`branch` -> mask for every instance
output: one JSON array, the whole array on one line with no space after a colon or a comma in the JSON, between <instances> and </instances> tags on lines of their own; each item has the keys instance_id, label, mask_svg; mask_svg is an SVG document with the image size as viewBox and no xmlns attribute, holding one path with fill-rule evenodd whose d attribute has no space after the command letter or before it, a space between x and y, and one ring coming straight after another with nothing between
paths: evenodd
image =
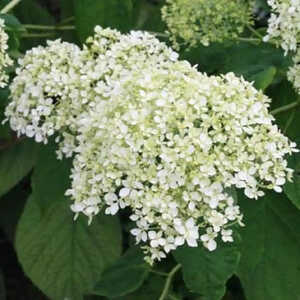
<instances>
[{"instance_id":1,"label":"branch","mask_svg":"<svg viewBox=\"0 0 300 300\"><path fill-rule=\"evenodd\" d=\"M168 295L169 289L173 278L175 274L181 267L181 265L179 264L177 265L172 269L168 275L163 291L159 299L160 300L165 300Z\"/></svg>"},{"instance_id":2,"label":"branch","mask_svg":"<svg viewBox=\"0 0 300 300\"><path fill-rule=\"evenodd\" d=\"M22 25L27 29L40 30L75 30L75 26L69 25L61 26L42 25L28 24Z\"/></svg>"},{"instance_id":3,"label":"branch","mask_svg":"<svg viewBox=\"0 0 300 300\"><path fill-rule=\"evenodd\" d=\"M263 40L263 36L256 30L251 26L250 25L246 25L247 28L261 41Z\"/></svg>"},{"instance_id":4,"label":"branch","mask_svg":"<svg viewBox=\"0 0 300 300\"><path fill-rule=\"evenodd\" d=\"M289 104L278 108L271 111L270 113L273 115L279 114L280 113L285 112L289 110L293 109L299 106L300 104L300 100L298 100Z\"/></svg>"},{"instance_id":5,"label":"branch","mask_svg":"<svg viewBox=\"0 0 300 300\"><path fill-rule=\"evenodd\" d=\"M7 13L12 9L20 2L22 1L20 0L13 0L7 4L0 12L3 14L6 14Z\"/></svg>"},{"instance_id":6,"label":"branch","mask_svg":"<svg viewBox=\"0 0 300 300\"><path fill-rule=\"evenodd\" d=\"M56 36L55 35L54 31L53 33L25 33L20 36L23 38L43 38Z\"/></svg>"}]
</instances>

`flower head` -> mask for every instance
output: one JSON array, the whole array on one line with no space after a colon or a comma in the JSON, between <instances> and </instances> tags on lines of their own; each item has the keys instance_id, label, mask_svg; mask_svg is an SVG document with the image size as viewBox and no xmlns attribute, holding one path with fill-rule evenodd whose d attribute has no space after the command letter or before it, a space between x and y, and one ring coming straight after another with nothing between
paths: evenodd
<instances>
[{"instance_id":1,"label":"flower head","mask_svg":"<svg viewBox=\"0 0 300 300\"><path fill-rule=\"evenodd\" d=\"M81 110L84 96L76 86L85 84L81 77L82 61L80 58L80 49L75 45L57 40L48 43L46 47L39 46L27 52L23 58L19 60L19 66L16 71L17 75L14 79L10 87L12 100L6 108L5 114L10 123L12 129L16 131L20 135L24 135L35 138L36 142L42 142L47 143L48 137L53 135L56 131L65 130L64 135L68 138L69 132L72 132L71 120L72 116L76 116L76 110ZM70 105L70 103L76 103L77 107ZM76 101L80 97L80 102Z\"/></svg>"},{"instance_id":2,"label":"flower head","mask_svg":"<svg viewBox=\"0 0 300 300\"><path fill-rule=\"evenodd\" d=\"M271 16L269 19L269 24L267 34L264 38L264 41L273 40L285 50L285 54L289 51L296 51L297 47L297 43L299 43L300 39L300 0L268 0L268 3L271 8Z\"/></svg>"},{"instance_id":3,"label":"flower head","mask_svg":"<svg viewBox=\"0 0 300 300\"><path fill-rule=\"evenodd\" d=\"M256 199L264 194L263 189L273 189L279 193L286 177L291 178L292 170L288 168L285 156L295 151L295 144L290 142L273 123L273 118L268 112L270 100L248 82L230 73L220 76L209 76L199 72L186 61L179 61L175 52L149 34L138 32L123 35L114 30L97 27L95 36L89 39L81 51L77 46L58 41L50 42L48 46L34 49L25 55L12 86L12 101L5 112L11 125L20 134L34 136L37 141L44 141L56 131L63 140L59 145L59 155L74 155L71 178L72 186L65 192L75 201L70 207L75 214L83 213L91 220L102 209L109 215L116 214L120 209L129 208L132 212L130 219L137 224L131 231L138 243L147 243L144 247L148 262L164 258L168 252L184 244L194 248L200 242L211 251L217 247L216 239L220 236L224 242L233 242L232 231L227 227L234 223L241 224L242 214L232 192L234 188L243 189L247 197Z\"/></svg>"},{"instance_id":4,"label":"flower head","mask_svg":"<svg viewBox=\"0 0 300 300\"><path fill-rule=\"evenodd\" d=\"M300 47L293 58L293 66L290 67L287 73L288 80L292 82L294 86L299 95L300 93Z\"/></svg>"},{"instance_id":5,"label":"flower head","mask_svg":"<svg viewBox=\"0 0 300 300\"><path fill-rule=\"evenodd\" d=\"M204 0L167 0L165 5L162 9L162 16L168 27L169 32L174 45L178 48L178 43L182 42L190 46L194 46L199 42L206 46L213 42L222 42L225 40L234 40L243 32L245 25L250 24L251 22L251 7L246 1L226 0L212 0L208 1Z\"/></svg>"},{"instance_id":6,"label":"flower head","mask_svg":"<svg viewBox=\"0 0 300 300\"><path fill-rule=\"evenodd\" d=\"M96 103L92 108L87 110L78 132L72 175L72 187L66 192L79 204L92 197L98 198L99 203L95 203L95 209L90 213L86 210L91 206L80 206L81 211L91 218L95 215L96 207L105 206L107 214L113 214L125 207L129 207L132 212L131 219L136 222L136 226L131 232L136 238L137 243L146 242L145 250L149 260L162 258L165 254L183 244L193 247L198 245L199 239L209 250L214 250L216 243L215 239L220 235L225 242L233 241L232 232L225 229L233 222L241 223L242 215L238 205L232 196L231 188L241 188L249 198L256 199L264 194L262 188L278 190L285 183L281 179L292 175L292 170L287 167L285 155L295 151L295 145L281 134L268 110L270 100L249 83L231 73L221 76L210 76L200 73L186 61L168 60L164 57L161 61L155 56L136 64L130 69L124 61L124 66L117 67L124 72L99 80L99 84L109 80L118 91L112 89L105 99ZM127 58L132 60L138 52L133 51L133 57Z\"/></svg>"},{"instance_id":7,"label":"flower head","mask_svg":"<svg viewBox=\"0 0 300 300\"><path fill-rule=\"evenodd\" d=\"M5 71L5 68L12 65L13 62L7 54L8 46L7 41L8 43L8 36L4 30L5 27L4 20L0 18L0 88L6 87L8 79L8 76Z\"/></svg>"}]
</instances>

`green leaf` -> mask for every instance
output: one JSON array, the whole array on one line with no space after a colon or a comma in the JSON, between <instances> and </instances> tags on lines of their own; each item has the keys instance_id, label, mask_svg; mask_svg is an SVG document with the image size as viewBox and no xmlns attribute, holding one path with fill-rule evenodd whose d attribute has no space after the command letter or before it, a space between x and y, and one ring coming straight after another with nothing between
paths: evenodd
<instances>
[{"instance_id":1,"label":"green leaf","mask_svg":"<svg viewBox=\"0 0 300 300\"><path fill-rule=\"evenodd\" d=\"M73 0L63 0L65 1L61 1L60 5L60 9L61 13L60 15L62 20L66 18L68 18L74 16L74 5Z\"/></svg>"},{"instance_id":2,"label":"green leaf","mask_svg":"<svg viewBox=\"0 0 300 300\"><path fill-rule=\"evenodd\" d=\"M110 268L106 269L102 275L102 279L97 283L93 291L93 294L114 298L123 296L136 290L142 285L144 281L147 277L149 273L150 268L145 262L143 253L139 247L135 247L130 249L113 265Z\"/></svg>"},{"instance_id":3,"label":"green leaf","mask_svg":"<svg viewBox=\"0 0 300 300\"><path fill-rule=\"evenodd\" d=\"M8 34L9 38L8 43L10 53L11 52L17 51L19 47L20 43L19 41L21 33L26 31L22 25L16 17L12 15L6 14L0 14L0 18L4 20L5 24L5 30Z\"/></svg>"},{"instance_id":4,"label":"green leaf","mask_svg":"<svg viewBox=\"0 0 300 300\"><path fill-rule=\"evenodd\" d=\"M23 214L18 224L16 238L16 249L19 260L26 274L50 299L57 300L65 299L82 300L84 294L90 292L96 282L101 277L101 273L119 257L121 250L121 232L118 217L99 215L94 218L92 224L88 226L86 216L80 216L77 221L72 220L74 216L70 209L70 200L63 195L69 184L64 185L66 173L63 169L61 161L51 161L56 167L50 166L46 154L43 154L45 161L39 161L43 166L38 166L33 180L40 180L33 183L33 192L27 203ZM52 174L46 170L42 170L44 165L45 169L51 168ZM53 149L49 147L45 153L50 153ZM43 199L38 198L44 193ZM46 203L41 205L42 200ZM43 180L46 184L42 185Z\"/></svg>"},{"instance_id":5,"label":"green leaf","mask_svg":"<svg viewBox=\"0 0 300 300\"><path fill-rule=\"evenodd\" d=\"M227 243L219 242L216 250L211 252L204 248L202 245L196 248L187 247L179 247L174 253L174 257L178 263L182 264L183 278L188 288L193 292L201 294L203 297L200 299L215 300L219 300L225 295L225 285L227 281L234 273L238 265L240 254L238 248L238 242L236 241L233 243Z\"/></svg>"},{"instance_id":6,"label":"green leaf","mask_svg":"<svg viewBox=\"0 0 300 300\"><path fill-rule=\"evenodd\" d=\"M0 89L0 121L1 123L6 119L5 112L6 107L8 104L10 99L9 98L9 90L7 86L6 88L4 88ZM1 140L4 141L10 139L11 139L12 135L11 134L12 132L10 128L9 122L4 123L6 124L1 124L0 128L0 142Z\"/></svg>"},{"instance_id":7,"label":"green leaf","mask_svg":"<svg viewBox=\"0 0 300 300\"><path fill-rule=\"evenodd\" d=\"M283 194L270 193L263 198L256 201L245 199L240 199L241 209L245 216L244 221L246 226L242 231L242 254L238 272L239 277L242 283L247 299L264 300L268 299L277 300L294 300L299 298L300 292L299 277L300 279L300 262L299 258L300 248L300 212L289 201Z\"/></svg>"},{"instance_id":8,"label":"green leaf","mask_svg":"<svg viewBox=\"0 0 300 300\"><path fill-rule=\"evenodd\" d=\"M0 0L0 9L2 10L10 1L11 0Z\"/></svg>"},{"instance_id":9,"label":"green leaf","mask_svg":"<svg viewBox=\"0 0 300 300\"><path fill-rule=\"evenodd\" d=\"M0 14L0 18L3 19L4 19L5 26L10 30L15 31L20 31L24 30L21 23L19 21L15 16L8 14Z\"/></svg>"},{"instance_id":10,"label":"green leaf","mask_svg":"<svg viewBox=\"0 0 300 300\"><path fill-rule=\"evenodd\" d=\"M287 182L284 186L284 191L285 193L293 204L299 209L300 209L300 153L294 153L289 159L289 166L294 169L293 180L292 182Z\"/></svg>"},{"instance_id":11,"label":"green leaf","mask_svg":"<svg viewBox=\"0 0 300 300\"><path fill-rule=\"evenodd\" d=\"M109 27L121 30L122 31L127 31L131 28L132 22L132 11L133 7L132 0L74 0L74 6L76 22L76 26L79 38L83 43L87 37L93 34L94 28L96 25L100 25L103 27Z\"/></svg>"},{"instance_id":12,"label":"green leaf","mask_svg":"<svg viewBox=\"0 0 300 300\"><path fill-rule=\"evenodd\" d=\"M55 25L55 19L48 11L44 6L40 5L41 1L29 0L23 0L14 8L14 15L20 20L22 24L34 24L51 25ZM37 46L46 44L46 38L32 37L33 38L25 38L21 40L21 44L20 46L21 50L25 51ZM55 32L51 32L54 33L51 39L58 37Z\"/></svg>"},{"instance_id":13,"label":"green leaf","mask_svg":"<svg viewBox=\"0 0 300 300\"><path fill-rule=\"evenodd\" d=\"M154 274L155 275L150 275L145 281L143 285L137 290L130 294L123 296L119 298L114 298L114 300L154 300L159 299L159 297L164 287L165 281L161 276L158 276Z\"/></svg>"},{"instance_id":14,"label":"green leaf","mask_svg":"<svg viewBox=\"0 0 300 300\"><path fill-rule=\"evenodd\" d=\"M136 0L135 3L133 13L133 17L134 29L150 31L155 32L164 32L166 29L166 24L162 21L161 14L161 9L164 4L162 1L158 3L156 2L152 2L145 0Z\"/></svg>"},{"instance_id":15,"label":"green leaf","mask_svg":"<svg viewBox=\"0 0 300 300\"><path fill-rule=\"evenodd\" d=\"M51 25L55 24L55 19L48 11L45 6L39 5L39 1L31 0L23 0L15 7L15 11L14 15L24 24L40 24Z\"/></svg>"},{"instance_id":16,"label":"green leaf","mask_svg":"<svg viewBox=\"0 0 300 300\"><path fill-rule=\"evenodd\" d=\"M252 80L250 79L252 81L254 81L254 86L259 90L260 90L264 91L273 81L277 72L276 68L273 66L271 66L266 69L252 76Z\"/></svg>"},{"instance_id":17,"label":"green leaf","mask_svg":"<svg viewBox=\"0 0 300 300\"><path fill-rule=\"evenodd\" d=\"M7 238L12 242L15 240L15 233L17 224L23 211L28 197L30 193L30 186L29 188L28 183L27 178L24 180L2 197L0 204L0 225Z\"/></svg>"},{"instance_id":18,"label":"green leaf","mask_svg":"<svg viewBox=\"0 0 300 300\"><path fill-rule=\"evenodd\" d=\"M286 80L282 80L280 83L270 86L267 91L267 95L271 97L272 100L271 107L272 110L289 104L297 100L298 96L295 90L290 82ZM298 116L300 112L300 106L295 108L295 109L275 115L276 122L284 133L291 139L293 140L299 137L300 118L296 116Z\"/></svg>"},{"instance_id":19,"label":"green leaf","mask_svg":"<svg viewBox=\"0 0 300 300\"><path fill-rule=\"evenodd\" d=\"M73 0L63 0L65 1L60 1L60 13L61 21L63 21L67 19L67 18L74 17L74 5ZM75 30L65 30L67 31L63 31L59 34L61 34L63 40L74 43L79 44L77 33ZM65 23L64 25L74 24L73 23L73 19L72 22Z\"/></svg>"},{"instance_id":20,"label":"green leaf","mask_svg":"<svg viewBox=\"0 0 300 300\"><path fill-rule=\"evenodd\" d=\"M200 46L194 49L182 52L182 58L189 60L193 64L198 64L201 71L209 73L222 73L233 72L238 75L242 75L245 79L251 81L255 80L259 73L261 73L272 67L277 69L276 78L274 77L272 81L280 81L285 77L285 73L292 62L290 56L284 56L283 51L269 44L265 43L258 45L256 45L249 43L242 42L237 44L213 44L208 47ZM274 70L271 69L268 71L273 74Z\"/></svg>"},{"instance_id":21,"label":"green leaf","mask_svg":"<svg viewBox=\"0 0 300 300\"><path fill-rule=\"evenodd\" d=\"M34 196L40 207L43 212L48 208L52 206L51 205L56 199L60 200L64 195L65 190L69 187L70 183L70 179L69 179L72 162L70 159L57 160L56 152L57 146L56 144L50 142L50 144L40 150L34 170L31 183ZM51 178L57 174L58 174L59 178ZM65 203L69 203L69 199L67 197ZM53 179L50 182L48 179L49 178Z\"/></svg>"},{"instance_id":22,"label":"green leaf","mask_svg":"<svg viewBox=\"0 0 300 300\"><path fill-rule=\"evenodd\" d=\"M30 140L25 139L21 141L14 140L2 142L1 148L3 149L0 153L0 196L4 195L7 192L12 188L23 178L27 175L32 168L35 162L38 146L37 144Z\"/></svg>"}]
</instances>

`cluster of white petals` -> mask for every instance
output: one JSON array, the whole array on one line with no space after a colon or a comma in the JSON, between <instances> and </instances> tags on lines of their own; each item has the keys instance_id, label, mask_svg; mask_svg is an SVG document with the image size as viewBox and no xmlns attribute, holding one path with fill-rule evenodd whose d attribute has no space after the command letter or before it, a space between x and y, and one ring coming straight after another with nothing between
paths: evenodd
<instances>
[{"instance_id":1,"label":"cluster of white petals","mask_svg":"<svg viewBox=\"0 0 300 300\"><path fill-rule=\"evenodd\" d=\"M18 61L20 66L16 71L17 75L10 86L12 100L6 108L5 115L9 119L11 128L16 131L20 135L24 135L35 138L36 142L42 142L47 143L49 137L58 131L71 131L76 121L72 122L72 117L76 114L73 110L75 102L78 106L78 111L84 109L83 99L76 94L81 92L77 87L85 84L81 72L82 64L80 48L75 45L57 40L58 41L49 42L47 47L40 46L27 52L25 56ZM77 100L73 100L77 95ZM76 101L80 98L80 102Z\"/></svg>"},{"instance_id":2,"label":"cluster of white petals","mask_svg":"<svg viewBox=\"0 0 300 300\"><path fill-rule=\"evenodd\" d=\"M251 14L253 5L252 1L238 0L180 0L167 0L165 5L162 9L162 19L166 22L171 39L175 48L179 48L179 43L183 43L194 47L198 42L206 46L213 42L222 42L225 40L234 40L238 38L243 31L245 26L251 24L252 20Z\"/></svg>"},{"instance_id":3,"label":"cluster of white petals","mask_svg":"<svg viewBox=\"0 0 300 300\"><path fill-rule=\"evenodd\" d=\"M8 43L8 36L5 31L4 29L5 27L4 20L0 18L0 88L6 87L8 79L8 75L6 73L5 68L12 65L13 62L7 54L8 46L7 41Z\"/></svg>"},{"instance_id":4,"label":"cluster of white petals","mask_svg":"<svg viewBox=\"0 0 300 300\"><path fill-rule=\"evenodd\" d=\"M292 82L294 86L299 95L300 93L300 47L293 58L293 66L290 67L287 73L288 80Z\"/></svg>"},{"instance_id":5,"label":"cluster of white petals","mask_svg":"<svg viewBox=\"0 0 300 300\"><path fill-rule=\"evenodd\" d=\"M83 114L97 102L101 102L102 99L109 99L110 95L116 90L123 73L128 69L141 68L143 62L155 66L167 59L174 60L178 55L151 35L146 33L132 32L128 35L122 35L118 31L109 29L104 30L100 27L95 27L95 37L87 40L87 45L82 50L74 44L58 41L49 41L47 47L40 46L28 51L24 57L18 61L20 66L16 71L17 75L10 86L12 99L4 114L10 122L11 128L19 134L34 137L37 142L47 143L49 137L58 131L59 135L55 140L60 142L59 153L60 159L64 155L68 157L72 156L75 145L75 137Z\"/></svg>"},{"instance_id":6,"label":"cluster of white petals","mask_svg":"<svg viewBox=\"0 0 300 300\"><path fill-rule=\"evenodd\" d=\"M268 21L269 23L267 31L267 35L264 37L264 41L273 40L284 49L286 54L289 51L296 51L297 47L297 43L299 43L300 39L300 0L269 0L267 1L271 9L271 16Z\"/></svg>"},{"instance_id":7,"label":"cluster of white petals","mask_svg":"<svg viewBox=\"0 0 300 300\"><path fill-rule=\"evenodd\" d=\"M270 100L248 82L231 73L221 76L208 76L199 72L187 62L178 60L178 55L165 45L147 33L135 32L125 35L113 30L97 27L94 37L88 39L82 50L73 45L57 41L49 43L47 48L38 47L27 53L21 63L11 88L12 100L5 113L13 129L19 133L34 136L37 142L47 142L47 138L56 132L59 143L58 157L73 155L72 185L66 192L74 201L70 208L77 214L83 213L91 220L102 208L108 215L114 215L121 209L131 209L130 219L137 224L131 231L138 243L145 243L144 250L150 263L165 257L168 252L184 244L194 247L200 242L211 251L216 248L218 236L225 242L233 242L232 230L228 227L234 223L242 224L242 215L234 195L234 188L243 189L247 198L256 199L264 194L263 189L272 189L280 193L286 178L291 180L292 170L287 167L286 155L296 151L296 145L288 140L273 123L273 118L268 112Z\"/></svg>"}]
</instances>

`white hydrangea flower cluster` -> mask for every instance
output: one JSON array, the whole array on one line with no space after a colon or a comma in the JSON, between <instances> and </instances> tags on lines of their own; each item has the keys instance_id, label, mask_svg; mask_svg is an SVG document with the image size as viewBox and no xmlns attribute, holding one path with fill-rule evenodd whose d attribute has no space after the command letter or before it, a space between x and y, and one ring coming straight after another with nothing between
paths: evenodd
<instances>
[{"instance_id":1,"label":"white hydrangea flower cluster","mask_svg":"<svg viewBox=\"0 0 300 300\"><path fill-rule=\"evenodd\" d=\"M95 37L87 40L87 45L82 50L74 44L58 41L49 41L47 47L40 46L27 52L23 59L18 60L20 67L16 70L17 75L10 88L11 90L12 100L7 108L5 113L10 122L11 128L19 134L34 137L37 142L48 143L48 138L56 132L60 133L56 140L60 143L58 154L61 159L63 155L68 157L72 156L76 142L75 138L81 116L89 107L93 110L93 105L103 99L108 99L110 94L117 90L118 84L123 73L128 69L134 69L137 65L139 69L146 61L148 65L152 62L153 66L168 60L176 60L178 55L151 35L146 33L133 32L129 35L122 35L118 31L109 29L104 30L100 27L95 27Z\"/></svg>"},{"instance_id":2,"label":"white hydrangea flower cluster","mask_svg":"<svg viewBox=\"0 0 300 300\"><path fill-rule=\"evenodd\" d=\"M110 98L109 105L101 106L92 112L82 125L72 175L73 183L67 194L72 196L75 202L72 208L75 213L82 212L91 218L104 206L106 214L115 214L118 210L128 206L133 212L131 218L138 226L131 231L136 237L136 242L149 242L145 249L149 256L150 261L164 257L170 251L185 243L192 247L197 246L199 238L210 251L216 248L216 237L221 236L224 241L232 241L232 232L228 227L233 222L241 223L242 216L237 205L229 191L231 187L243 188L247 197L255 199L264 195L262 188L266 188L281 192L286 177L291 178L292 170L288 168L284 156L294 150L295 145L290 143L272 123L273 118L267 111L269 99L253 88L251 84L236 77L231 73L221 77L209 77L198 72L186 62L174 62L160 69L146 68L135 73L131 73L117 94Z\"/></svg>"},{"instance_id":3,"label":"white hydrangea flower cluster","mask_svg":"<svg viewBox=\"0 0 300 300\"><path fill-rule=\"evenodd\" d=\"M169 61L176 61L179 55L157 39L152 35L145 32L132 31L127 35L122 35L119 31L108 29L102 29L99 25L95 29L95 35L87 39L86 44L81 52L81 58L82 64L80 68L82 74L81 78L84 82L84 87L81 83L76 90L80 92L73 100L76 110L75 114L73 109L72 118L67 126L73 125L72 128L77 133L84 124L89 121L89 112L94 111L97 105L99 110L102 105L107 105L107 102L113 95L118 93L122 82L133 70L141 70L146 66L154 68L165 64ZM64 155L71 156L75 150L76 144L73 134L63 132L64 137L58 152L60 158ZM82 104L84 108L77 109L78 102Z\"/></svg>"},{"instance_id":4,"label":"white hydrangea flower cluster","mask_svg":"<svg viewBox=\"0 0 300 300\"><path fill-rule=\"evenodd\" d=\"M57 40L48 42L48 47L39 46L27 52L23 59L19 59L19 63L20 67L15 71L17 75L14 79L10 87L12 100L6 109L5 114L9 120L11 128L16 131L19 135L24 135L35 138L36 142L42 142L47 143L49 137L59 130L70 132L75 123L71 122L73 115L76 114L73 110L76 103L80 112L83 108L82 97L78 88L84 84L81 71L83 65L80 48L72 44Z\"/></svg>"},{"instance_id":5,"label":"white hydrangea flower cluster","mask_svg":"<svg viewBox=\"0 0 300 300\"><path fill-rule=\"evenodd\" d=\"M264 41L273 40L284 49L286 55L290 51L295 52L293 59L294 65L290 67L287 74L288 80L292 82L296 90L300 95L300 50L299 46L300 42L300 0L268 0L268 3L272 9L272 13L269 19L269 24L267 32L268 34L264 37Z\"/></svg>"},{"instance_id":6,"label":"white hydrangea flower cluster","mask_svg":"<svg viewBox=\"0 0 300 300\"><path fill-rule=\"evenodd\" d=\"M7 54L8 46L7 41L8 43L8 36L5 31L4 29L5 27L4 20L0 18L0 88L6 87L8 79L8 76L5 71L5 68L12 65L14 63L13 62Z\"/></svg>"},{"instance_id":7,"label":"white hydrangea flower cluster","mask_svg":"<svg viewBox=\"0 0 300 300\"><path fill-rule=\"evenodd\" d=\"M267 35L264 37L264 41L273 40L284 49L285 53L289 51L297 51L297 45L300 40L300 0L267 0L272 12L268 21L269 23L267 31Z\"/></svg>"},{"instance_id":8,"label":"white hydrangea flower cluster","mask_svg":"<svg viewBox=\"0 0 300 300\"><path fill-rule=\"evenodd\" d=\"M173 43L174 47L178 49L181 42L190 46L194 46L199 42L207 47L212 42L222 42L225 40L234 40L238 38L243 31L245 26L252 23L252 1L236 0L167 0L165 5L162 9L162 19L166 22L171 39Z\"/></svg>"},{"instance_id":9,"label":"white hydrangea flower cluster","mask_svg":"<svg viewBox=\"0 0 300 300\"><path fill-rule=\"evenodd\" d=\"M39 47L26 54L11 88L12 101L5 112L13 129L19 133L35 137L36 141L47 142L47 138L56 132L60 141L58 157L74 155L72 174L72 185L66 193L75 201L71 206L76 215L83 213L91 220L103 208L106 214L114 215L121 209L128 207L132 212L130 217L137 225L131 231L137 243L145 242L144 250L150 263L165 257L168 252L184 244L194 247L200 242L211 251L217 247L218 236L225 242L233 242L231 223L242 223L242 215L231 190L242 187L247 197L255 199L264 195L263 188L281 192L286 179L291 179L292 170L287 167L285 156L295 151L295 144L290 142L272 122L274 118L268 113L269 99L247 82L231 73L221 76L208 76L199 72L186 61L178 61L178 55L165 45L147 33L135 32L125 35L113 30L97 27L94 37L88 39L86 46L81 50L76 46L58 41L52 42L45 48Z\"/></svg>"},{"instance_id":10,"label":"white hydrangea flower cluster","mask_svg":"<svg viewBox=\"0 0 300 300\"><path fill-rule=\"evenodd\" d=\"M288 80L292 82L294 86L298 93L299 95L300 93L300 48L298 48L298 49L294 57L293 56L293 61L294 65L290 67L287 74Z\"/></svg>"}]
</instances>

